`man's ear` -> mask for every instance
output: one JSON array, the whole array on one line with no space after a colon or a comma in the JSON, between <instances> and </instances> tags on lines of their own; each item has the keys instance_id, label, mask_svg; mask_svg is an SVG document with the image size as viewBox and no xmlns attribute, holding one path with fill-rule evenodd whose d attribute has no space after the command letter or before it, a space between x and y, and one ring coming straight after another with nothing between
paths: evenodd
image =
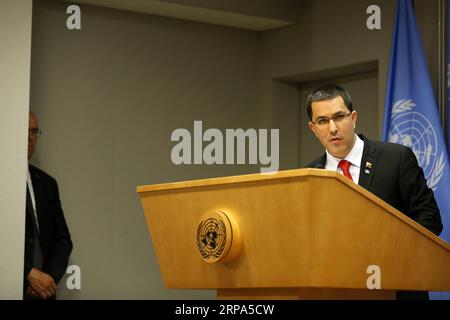
<instances>
[{"instance_id":1,"label":"man's ear","mask_svg":"<svg viewBox=\"0 0 450 320\"><path fill-rule=\"evenodd\" d=\"M351 117L352 119L353 124L354 122L354 127L356 127L357 113L357 111L352 111Z\"/></svg>"},{"instance_id":2,"label":"man's ear","mask_svg":"<svg viewBox=\"0 0 450 320\"><path fill-rule=\"evenodd\" d=\"M310 120L308 123L308 125L309 127L312 132L317 136L315 129L316 129L314 125Z\"/></svg>"}]
</instances>

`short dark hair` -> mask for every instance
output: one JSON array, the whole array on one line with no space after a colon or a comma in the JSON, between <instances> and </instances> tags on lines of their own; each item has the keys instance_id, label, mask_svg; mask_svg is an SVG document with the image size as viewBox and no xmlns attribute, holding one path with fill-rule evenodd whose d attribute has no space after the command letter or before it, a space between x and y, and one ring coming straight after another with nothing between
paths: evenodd
<instances>
[{"instance_id":1,"label":"short dark hair","mask_svg":"<svg viewBox=\"0 0 450 320\"><path fill-rule=\"evenodd\" d=\"M333 99L339 96L341 96L343 100L345 105L351 113L353 110L353 106L351 98L348 92L342 87L338 85L332 84L322 86L313 90L309 95L306 102L307 106L307 113L311 122L312 120L312 103L317 101L321 101Z\"/></svg>"}]
</instances>

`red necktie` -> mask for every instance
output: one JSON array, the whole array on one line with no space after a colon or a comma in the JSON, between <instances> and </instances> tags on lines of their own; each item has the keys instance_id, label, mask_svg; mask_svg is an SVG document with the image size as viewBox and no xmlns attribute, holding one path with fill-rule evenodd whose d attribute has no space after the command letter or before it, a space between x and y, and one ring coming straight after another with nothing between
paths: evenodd
<instances>
[{"instance_id":1,"label":"red necktie","mask_svg":"<svg viewBox=\"0 0 450 320\"><path fill-rule=\"evenodd\" d=\"M345 160L341 160L338 165L338 167L342 169L344 176L345 176L351 180L353 181L352 177L349 170L351 163L349 161Z\"/></svg>"}]
</instances>

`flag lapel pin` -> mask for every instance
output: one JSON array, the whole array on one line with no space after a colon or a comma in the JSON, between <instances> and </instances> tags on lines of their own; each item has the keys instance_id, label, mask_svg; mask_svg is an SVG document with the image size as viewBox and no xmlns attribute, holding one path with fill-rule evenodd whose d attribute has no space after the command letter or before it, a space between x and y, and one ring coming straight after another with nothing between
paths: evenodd
<instances>
[{"instance_id":1,"label":"flag lapel pin","mask_svg":"<svg viewBox=\"0 0 450 320\"><path fill-rule=\"evenodd\" d=\"M365 173L368 174L370 173L370 169L372 169L372 163L367 161L365 167Z\"/></svg>"}]
</instances>

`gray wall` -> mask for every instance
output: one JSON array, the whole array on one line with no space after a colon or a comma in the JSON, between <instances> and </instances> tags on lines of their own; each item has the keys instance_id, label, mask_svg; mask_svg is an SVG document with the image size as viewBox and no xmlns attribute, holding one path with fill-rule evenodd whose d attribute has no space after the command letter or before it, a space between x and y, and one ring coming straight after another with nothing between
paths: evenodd
<instances>
[{"instance_id":1,"label":"gray wall","mask_svg":"<svg viewBox=\"0 0 450 320\"><path fill-rule=\"evenodd\" d=\"M61 280L59 298L132 298L214 298L216 292L168 290L164 288L136 189L138 185L260 171L257 166L177 166L171 163L171 132L177 128L186 128L193 132L193 120L203 120L204 128L257 128L257 113L259 37L256 33L87 6L82 6L82 31L70 31L65 28L65 4L39 1L34 6L31 107L38 115L43 133L33 162L54 176L59 182L63 207L74 240L74 249L70 262L81 267L82 289L69 291Z\"/></svg>"},{"instance_id":2,"label":"gray wall","mask_svg":"<svg viewBox=\"0 0 450 320\"><path fill-rule=\"evenodd\" d=\"M28 111L30 76L31 35L32 1L1 0L0 5L0 93L0 148L1 152L0 161L0 299L22 299L25 211L26 160L27 141Z\"/></svg>"},{"instance_id":3,"label":"gray wall","mask_svg":"<svg viewBox=\"0 0 450 320\"><path fill-rule=\"evenodd\" d=\"M268 18L294 22L298 20L299 13L301 12L302 6L301 1L295 0L247 0L243 1L217 0L163 0L163 1L195 6L212 9L221 10L243 14L253 15Z\"/></svg>"},{"instance_id":4,"label":"gray wall","mask_svg":"<svg viewBox=\"0 0 450 320\"><path fill-rule=\"evenodd\" d=\"M53 1L35 1L33 24L31 107L38 115L44 132L33 162L57 178L60 185L61 197L74 242L74 249L70 263L82 267L82 289L78 291L65 289L65 278L60 284L59 297L68 299L115 298L146 299L163 298L214 298L214 291L169 290L164 288L135 186L140 185L260 171L258 166L174 166L170 159L172 130L183 127L192 130L193 120L203 120L204 128L280 128L280 153L281 169L294 168L306 163L323 151L307 129L304 100L309 88L324 82L336 81L348 87L359 112L358 130L371 138L380 138L384 95L395 6L395 2L390 0L376 1L382 10L382 30L366 29L366 7L374 3L367 0L303 0L296 25L262 33L257 33L82 5L82 31L68 31L65 27L65 4Z\"/></svg>"}]
</instances>

